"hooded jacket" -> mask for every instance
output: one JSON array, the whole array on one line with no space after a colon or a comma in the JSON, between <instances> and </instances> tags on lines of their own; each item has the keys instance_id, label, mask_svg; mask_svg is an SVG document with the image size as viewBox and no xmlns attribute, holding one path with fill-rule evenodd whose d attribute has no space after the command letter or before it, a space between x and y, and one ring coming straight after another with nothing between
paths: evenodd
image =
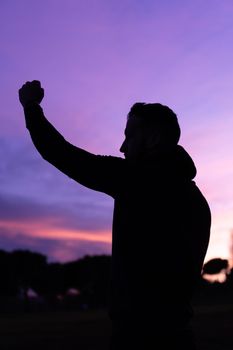
<instances>
[{"instance_id":1,"label":"hooded jacket","mask_svg":"<svg viewBox=\"0 0 233 350\"><path fill-rule=\"evenodd\" d=\"M112 259L109 307L110 315L114 320L126 316L133 317L137 314L144 315L152 315L160 323L177 320L181 322L188 322L192 313L190 305L191 298L200 275L209 240L211 219L210 210L206 200L193 180L196 175L196 168L191 158L185 150L179 145L172 148L159 150L147 159L135 162L117 157L94 155L67 142L51 124L46 119L40 106L35 103L25 108L26 125L31 135L32 141L42 157L68 176L84 186L107 194L114 198L114 206L112 236Z\"/></svg>"}]
</instances>

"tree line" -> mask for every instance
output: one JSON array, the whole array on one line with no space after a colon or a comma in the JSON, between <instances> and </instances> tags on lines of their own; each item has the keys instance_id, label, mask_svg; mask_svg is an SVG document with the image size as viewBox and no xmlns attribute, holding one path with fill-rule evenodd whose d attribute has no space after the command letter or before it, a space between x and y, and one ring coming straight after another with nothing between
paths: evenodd
<instances>
[{"instance_id":1,"label":"tree line","mask_svg":"<svg viewBox=\"0 0 233 350\"><path fill-rule=\"evenodd\" d=\"M103 306L106 304L109 278L111 257L106 255L92 256L85 256L84 258L66 263L48 263L47 258L45 255L27 250L16 250L12 252L7 252L0 249L0 298L8 296L15 297L20 296L28 304L30 297L29 291L32 290L39 296L43 298L44 302L54 305L68 299L76 300L78 305L88 305L88 307Z\"/></svg>"},{"instance_id":2,"label":"tree line","mask_svg":"<svg viewBox=\"0 0 233 350\"><path fill-rule=\"evenodd\" d=\"M0 298L5 296L16 297L20 295L24 302L26 308L29 304L30 295L29 291L32 290L43 299L44 303L56 307L59 303L79 307L106 307L109 284L109 280L111 261L111 256L106 255L86 256L77 260L65 263L48 263L46 256L40 253L34 252L27 250L16 250L12 252L7 252L0 249ZM204 295L227 293L233 296L233 268L230 268L228 260L217 258L211 260L204 264L198 293ZM215 282L210 282L205 278L211 275L215 275L221 273L225 274L225 279L223 283ZM156 275L156 268L162 268L162 261L160 266L155 268L155 277Z\"/></svg>"}]
</instances>

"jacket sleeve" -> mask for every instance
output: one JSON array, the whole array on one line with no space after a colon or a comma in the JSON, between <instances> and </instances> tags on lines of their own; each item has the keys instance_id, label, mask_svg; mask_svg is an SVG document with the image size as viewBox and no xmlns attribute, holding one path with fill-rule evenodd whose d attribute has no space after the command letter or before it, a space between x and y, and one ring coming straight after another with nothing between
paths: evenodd
<instances>
[{"instance_id":1,"label":"jacket sleeve","mask_svg":"<svg viewBox=\"0 0 233 350\"><path fill-rule=\"evenodd\" d=\"M125 160L117 157L96 155L88 152L69 143L64 138L49 122L45 117L42 108L37 104L32 104L25 107L24 110L26 121L26 126L30 133L33 143L42 157L62 172L82 185L91 189L102 192L114 197L118 191L121 182Z\"/></svg>"}]
</instances>

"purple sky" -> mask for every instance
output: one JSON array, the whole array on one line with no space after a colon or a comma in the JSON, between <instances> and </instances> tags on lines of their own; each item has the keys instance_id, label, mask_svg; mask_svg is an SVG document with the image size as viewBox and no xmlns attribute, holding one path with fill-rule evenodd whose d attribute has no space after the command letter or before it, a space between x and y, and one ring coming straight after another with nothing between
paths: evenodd
<instances>
[{"instance_id":1,"label":"purple sky","mask_svg":"<svg viewBox=\"0 0 233 350\"><path fill-rule=\"evenodd\" d=\"M132 104L138 101L164 103L177 113L182 130L181 143L193 157L198 170L196 182L209 201L213 218L210 243L206 258L216 257L231 258L231 238L233 230L233 117L233 65L233 2L229 0L199 0L193 1L181 0L145 1L73 0L44 0L40 1L20 0L1 0L0 5L0 83L1 101L0 158L0 248L10 250L18 248L35 250L46 254L52 260L67 261L88 254L111 253L111 226L113 201L105 195L85 189L58 171L42 159L33 146L25 126L22 109L18 101L17 91L25 81L39 79L45 89L45 97L42 105L47 117L67 140L94 153L119 155L119 148L123 138L126 116Z\"/></svg>"}]
</instances>

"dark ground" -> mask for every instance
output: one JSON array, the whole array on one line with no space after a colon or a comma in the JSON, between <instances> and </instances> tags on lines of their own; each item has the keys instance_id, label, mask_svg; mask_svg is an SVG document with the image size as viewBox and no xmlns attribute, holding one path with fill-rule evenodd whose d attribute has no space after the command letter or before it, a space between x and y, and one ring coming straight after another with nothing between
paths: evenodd
<instances>
[{"instance_id":1,"label":"dark ground","mask_svg":"<svg viewBox=\"0 0 233 350\"><path fill-rule=\"evenodd\" d=\"M0 315L0 350L7 350L20 349L29 350L64 350L72 349L83 350L104 350L108 349L111 326L108 320L106 311L102 310L96 310L98 311L56 312L5 314ZM225 304L219 305L209 304L211 305L195 306L195 317L193 321L193 327L200 350L233 350L233 304Z\"/></svg>"}]
</instances>

